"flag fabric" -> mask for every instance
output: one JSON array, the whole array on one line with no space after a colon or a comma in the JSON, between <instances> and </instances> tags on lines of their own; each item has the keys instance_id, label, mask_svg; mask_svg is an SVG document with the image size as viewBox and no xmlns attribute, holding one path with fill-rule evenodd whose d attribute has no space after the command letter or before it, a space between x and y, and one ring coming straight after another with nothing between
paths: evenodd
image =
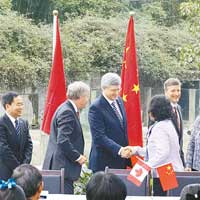
<instances>
[{"instance_id":1,"label":"flag fabric","mask_svg":"<svg viewBox=\"0 0 200 200\"><path fill-rule=\"evenodd\" d=\"M137 157L137 161L136 163L133 167L130 173L127 178L129 180L139 187L142 183L145 178L148 174L151 169L151 167L142 160L138 158Z\"/></svg>"},{"instance_id":2,"label":"flag fabric","mask_svg":"<svg viewBox=\"0 0 200 200\"><path fill-rule=\"evenodd\" d=\"M166 163L168 164L165 164L156 168L160 179L161 185L164 191L165 191L178 187L178 183L176 177L176 175L173 169L173 167L171 163Z\"/></svg>"},{"instance_id":3,"label":"flag fabric","mask_svg":"<svg viewBox=\"0 0 200 200\"><path fill-rule=\"evenodd\" d=\"M59 29L58 16L54 14L54 28L53 33L54 31L53 40L53 55L52 66L49 83L48 88L47 96L45 106L44 113L41 130L48 134L50 134L50 126L53 115L58 106L67 99L66 92L66 86L65 79L63 62L62 51Z\"/></svg>"},{"instance_id":4,"label":"flag fabric","mask_svg":"<svg viewBox=\"0 0 200 200\"><path fill-rule=\"evenodd\" d=\"M123 100L125 107L127 117L127 121L128 135L129 145L134 146L143 146L142 139L142 125L141 116L140 95L140 91L138 73L137 58L135 41L134 24L133 18L131 15L129 22L125 45L123 61L121 73L121 80L122 78L121 89L120 94L123 99ZM133 166L136 161L133 157L132 162Z\"/></svg>"}]
</instances>

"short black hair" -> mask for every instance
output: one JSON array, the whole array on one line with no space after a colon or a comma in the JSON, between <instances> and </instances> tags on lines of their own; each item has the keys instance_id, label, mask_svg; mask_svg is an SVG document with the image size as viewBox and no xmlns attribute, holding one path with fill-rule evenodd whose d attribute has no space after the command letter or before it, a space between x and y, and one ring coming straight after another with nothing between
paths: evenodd
<instances>
[{"instance_id":1,"label":"short black hair","mask_svg":"<svg viewBox=\"0 0 200 200\"><path fill-rule=\"evenodd\" d=\"M10 188L8 188L0 190L0 200L14 200L12 199L21 200L26 200L26 198L23 190L19 185L15 185L17 186L9 189Z\"/></svg>"},{"instance_id":2,"label":"short black hair","mask_svg":"<svg viewBox=\"0 0 200 200\"><path fill-rule=\"evenodd\" d=\"M182 190L180 196L181 197L180 200L185 200L196 199L200 199L200 184L198 183L194 184L190 184L185 186Z\"/></svg>"},{"instance_id":3,"label":"short black hair","mask_svg":"<svg viewBox=\"0 0 200 200\"><path fill-rule=\"evenodd\" d=\"M29 198L35 195L37 192L42 181L42 176L39 170L35 167L29 164L23 164L19 166L13 171L12 178L13 178L17 181L15 182L22 187L24 191L27 198Z\"/></svg>"},{"instance_id":4,"label":"short black hair","mask_svg":"<svg viewBox=\"0 0 200 200\"><path fill-rule=\"evenodd\" d=\"M19 96L19 94L15 92L11 92L13 91L9 92L3 95L2 98L2 104L4 108L5 110L6 108L6 104L7 104L11 105L15 97Z\"/></svg>"},{"instance_id":5,"label":"short black hair","mask_svg":"<svg viewBox=\"0 0 200 200\"><path fill-rule=\"evenodd\" d=\"M89 200L125 200L125 199L127 195L127 191L126 187L124 183L117 175L110 173L100 172L96 172L91 178L86 186L86 199Z\"/></svg>"},{"instance_id":6,"label":"short black hair","mask_svg":"<svg viewBox=\"0 0 200 200\"><path fill-rule=\"evenodd\" d=\"M169 100L163 95L157 95L153 96L150 102L149 108L148 112L150 113L150 111L153 117L154 117L156 121L161 121L163 120L172 118L172 107Z\"/></svg>"}]
</instances>

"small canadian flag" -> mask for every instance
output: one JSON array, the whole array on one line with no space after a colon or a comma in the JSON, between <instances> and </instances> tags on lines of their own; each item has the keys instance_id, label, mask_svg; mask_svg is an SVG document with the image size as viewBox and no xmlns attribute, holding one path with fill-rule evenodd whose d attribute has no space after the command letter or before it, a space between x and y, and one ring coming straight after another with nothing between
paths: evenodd
<instances>
[{"instance_id":1,"label":"small canadian flag","mask_svg":"<svg viewBox=\"0 0 200 200\"><path fill-rule=\"evenodd\" d=\"M129 180L139 187L142 183L144 179L148 174L151 169L151 167L144 162L144 161L137 157L137 161L135 165L133 167L130 173L127 178Z\"/></svg>"}]
</instances>

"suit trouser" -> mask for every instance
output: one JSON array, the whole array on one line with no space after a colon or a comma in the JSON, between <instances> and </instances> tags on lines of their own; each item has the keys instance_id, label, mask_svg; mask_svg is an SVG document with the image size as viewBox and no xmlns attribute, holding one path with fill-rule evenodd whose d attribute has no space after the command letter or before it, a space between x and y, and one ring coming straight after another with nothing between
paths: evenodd
<instances>
[{"instance_id":1,"label":"suit trouser","mask_svg":"<svg viewBox=\"0 0 200 200\"><path fill-rule=\"evenodd\" d=\"M67 194L74 194L74 192L73 181L65 178L64 181L64 193Z\"/></svg>"}]
</instances>

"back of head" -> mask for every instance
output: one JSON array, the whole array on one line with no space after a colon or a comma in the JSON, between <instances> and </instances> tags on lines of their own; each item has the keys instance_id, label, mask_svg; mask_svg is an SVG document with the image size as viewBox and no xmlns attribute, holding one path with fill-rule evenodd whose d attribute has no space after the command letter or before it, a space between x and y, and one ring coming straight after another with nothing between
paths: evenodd
<instances>
[{"instance_id":1,"label":"back of head","mask_svg":"<svg viewBox=\"0 0 200 200\"><path fill-rule=\"evenodd\" d=\"M90 87L85 83L81 81L76 81L70 84L69 85L67 90L67 94L68 98L72 100L76 100L80 98L82 96L89 96L90 92Z\"/></svg>"},{"instance_id":2,"label":"back of head","mask_svg":"<svg viewBox=\"0 0 200 200\"><path fill-rule=\"evenodd\" d=\"M181 83L179 79L175 78L171 78L167 79L164 83L164 91L166 91L169 86L173 86L180 85L181 87Z\"/></svg>"},{"instance_id":3,"label":"back of head","mask_svg":"<svg viewBox=\"0 0 200 200\"><path fill-rule=\"evenodd\" d=\"M12 181L4 182L0 181L0 200L25 200L26 198L23 190L20 186L16 185L16 183Z\"/></svg>"},{"instance_id":4,"label":"back of head","mask_svg":"<svg viewBox=\"0 0 200 200\"><path fill-rule=\"evenodd\" d=\"M186 185L182 190L180 196L181 197L180 200L196 200L194 199L199 200L200 198L200 184L188 184L190 185Z\"/></svg>"},{"instance_id":5,"label":"back of head","mask_svg":"<svg viewBox=\"0 0 200 200\"><path fill-rule=\"evenodd\" d=\"M13 171L12 179L13 177L16 181L16 183L22 187L24 191L27 198L29 198L35 195L36 195L40 188L42 183L42 176L39 170L33 166L28 164L24 164L19 166Z\"/></svg>"},{"instance_id":6,"label":"back of head","mask_svg":"<svg viewBox=\"0 0 200 200\"><path fill-rule=\"evenodd\" d=\"M127 193L126 187L124 183L120 178L115 175L110 173L98 172L91 177L91 178L86 187L86 199L89 200L125 200Z\"/></svg>"},{"instance_id":7,"label":"back of head","mask_svg":"<svg viewBox=\"0 0 200 200\"><path fill-rule=\"evenodd\" d=\"M121 79L119 75L115 73L107 73L103 75L101 79L101 88L104 89L109 87L110 86L120 86L121 84Z\"/></svg>"},{"instance_id":8,"label":"back of head","mask_svg":"<svg viewBox=\"0 0 200 200\"><path fill-rule=\"evenodd\" d=\"M148 112L152 114L156 121L161 121L166 119L170 119L172 115L172 107L169 100L163 95L156 95L154 96L153 96L150 102L150 103L149 107Z\"/></svg>"}]
</instances>

